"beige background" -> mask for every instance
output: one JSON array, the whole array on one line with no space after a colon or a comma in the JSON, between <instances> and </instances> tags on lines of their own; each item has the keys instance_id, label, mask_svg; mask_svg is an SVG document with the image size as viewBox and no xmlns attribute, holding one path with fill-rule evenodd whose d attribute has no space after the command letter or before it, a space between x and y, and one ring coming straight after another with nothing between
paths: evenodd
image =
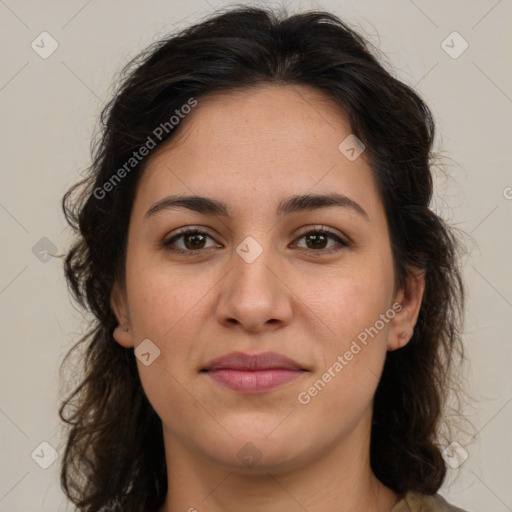
<instances>
[{"instance_id":1,"label":"beige background","mask_svg":"<svg viewBox=\"0 0 512 512\"><path fill-rule=\"evenodd\" d=\"M102 105L110 97L114 75L128 59L158 37L197 20L227 3L213 0L155 0L151 2L90 0L62 1L0 0L0 43L1 175L0 198L1 249L0 282L1 340L0 434L1 448L0 481L0 512L65 511L66 505L58 483L58 460L45 470L37 463L49 462L51 450L43 441L62 452L58 406L58 367L65 351L83 328L83 321L68 299L60 259L49 257L42 262L32 250L46 236L62 252L70 240L59 204L65 190L89 163L89 143ZM468 388L479 402L467 411L475 425L475 437L455 439L469 455L457 470L451 470L440 492L451 502L470 511L503 512L512 510L512 442L510 434L512 421L511 342L512 284L510 259L512 239L511 113L512 109L511 30L512 3L508 0L455 1L427 0L359 1L325 0L321 2L286 2L291 11L316 7L331 10L363 32L386 53L399 78L416 87L435 113L439 134L437 145L449 159L445 162L452 178L437 180L437 208L448 219L470 235L463 267L469 294L465 340L469 362ZM447 54L440 43L455 30L468 42L469 48L456 59ZM58 49L44 60L30 45L45 30L58 42ZM454 40L452 52L461 48L462 40Z\"/></svg>"}]
</instances>

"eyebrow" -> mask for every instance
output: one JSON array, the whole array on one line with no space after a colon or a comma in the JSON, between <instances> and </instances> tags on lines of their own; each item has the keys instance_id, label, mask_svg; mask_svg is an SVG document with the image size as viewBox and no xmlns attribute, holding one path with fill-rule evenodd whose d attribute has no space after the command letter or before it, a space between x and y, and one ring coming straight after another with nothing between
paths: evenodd
<instances>
[{"instance_id":1,"label":"eyebrow","mask_svg":"<svg viewBox=\"0 0 512 512\"><path fill-rule=\"evenodd\" d=\"M368 221L369 217L366 211L356 202L343 194L333 193L328 194L305 194L292 196L281 201L278 206L276 211L278 219L295 212L308 211L330 207L341 207L350 209L357 213ZM221 201L211 198L200 196L190 195L192 196L175 195L163 198L152 205L145 214L145 219L160 211L169 209L184 208L197 212L204 215L213 215L231 218L230 210L227 204Z\"/></svg>"}]
</instances>

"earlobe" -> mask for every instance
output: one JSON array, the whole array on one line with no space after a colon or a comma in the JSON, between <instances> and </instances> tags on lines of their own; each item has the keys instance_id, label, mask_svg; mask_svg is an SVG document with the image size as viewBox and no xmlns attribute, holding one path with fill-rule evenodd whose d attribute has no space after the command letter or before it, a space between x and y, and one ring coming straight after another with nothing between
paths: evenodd
<instances>
[{"instance_id":1,"label":"earlobe","mask_svg":"<svg viewBox=\"0 0 512 512\"><path fill-rule=\"evenodd\" d=\"M116 282L113 288L110 300L111 307L115 315L119 325L116 326L113 332L113 336L116 341L125 348L129 348L134 346L133 339L130 330L130 320L127 307L125 294L120 291Z\"/></svg>"},{"instance_id":2,"label":"earlobe","mask_svg":"<svg viewBox=\"0 0 512 512\"><path fill-rule=\"evenodd\" d=\"M131 348L134 346L133 339L130 332L129 327L119 325L114 328L113 335L114 339L122 346L126 348Z\"/></svg>"},{"instance_id":3,"label":"earlobe","mask_svg":"<svg viewBox=\"0 0 512 512\"><path fill-rule=\"evenodd\" d=\"M396 341L395 348L391 349L392 350L396 349L401 348L407 344L410 340L412 337L414 330L414 328L412 332L402 331L398 337Z\"/></svg>"},{"instance_id":4,"label":"earlobe","mask_svg":"<svg viewBox=\"0 0 512 512\"><path fill-rule=\"evenodd\" d=\"M404 288L399 291L395 300L401 304L401 308L396 314L391 323L387 349L394 350L401 348L407 344L413 336L414 330L422 303L425 286L425 271L418 269L411 269L408 274Z\"/></svg>"}]
</instances>

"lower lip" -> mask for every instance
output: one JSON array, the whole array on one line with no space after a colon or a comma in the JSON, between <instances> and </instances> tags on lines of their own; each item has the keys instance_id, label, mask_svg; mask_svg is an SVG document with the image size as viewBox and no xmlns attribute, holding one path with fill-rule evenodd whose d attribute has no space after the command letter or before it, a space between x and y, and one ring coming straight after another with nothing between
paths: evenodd
<instances>
[{"instance_id":1,"label":"lower lip","mask_svg":"<svg viewBox=\"0 0 512 512\"><path fill-rule=\"evenodd\" d=\"M300 370L272 369L247 371L230 369L220 369L218 370L207 371L207 375L218 383L230 389L241 392L250 393L261 393L285 384L301 376L304 372Z\"/></svg>"}]
</instances>

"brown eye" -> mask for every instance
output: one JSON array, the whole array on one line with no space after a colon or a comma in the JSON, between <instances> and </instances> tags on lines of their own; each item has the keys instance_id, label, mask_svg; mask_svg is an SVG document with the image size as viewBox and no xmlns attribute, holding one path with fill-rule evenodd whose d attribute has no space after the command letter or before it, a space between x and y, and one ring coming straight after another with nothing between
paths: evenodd
<instances>
[{"instance_id":1,"label":"brown eye","mask_svg":"<svg viewBox=\"0 0 512 512\"><path fill-rule=\"evenodd\" d=\"M165 248L178 253L187 254L196 254L205 250L211 247L206 247L207 239L214 240L211 236L204 232L197 229L188 229L181 232L164 241L162 244Z\"/></svg>"},{"instance_id":2,"label":"brown eye","mask_svg":"<svg viewBox=\"0 0 512 512\"><path fill-rule=\"evenodd\" d=\"M306 247L298 247L307 249L313 252L317 252L323 254L334 252L351 245L348 242L344 240L336 234L324 228L319 229L314 229L302 234L297 240L301 240L304 239ZM327 247L330 241L335 242L333 246Z\"/></svg>"},{"instance_id":3,"label":"brown eye","mask_svg":"<svg viewBox=\"0 0 512 512\"><path fill-rule=\"evenodd\" d=\"M188 234L183 236L184 244L188 249L193 250L202 249L204 245L206 238L203 234Z\"/></svg>"},{"instance_id":4,"label":"brown eye","mask_svg":"<svg viewBox=\"0 0 512 512\"><path fill-rule=\"evenodd\" d=\"M328 244L329 237L322 233L313 233L304 236L307 245L309 249L325 249L326 242Z\"/></svg>"}]
</instances>

